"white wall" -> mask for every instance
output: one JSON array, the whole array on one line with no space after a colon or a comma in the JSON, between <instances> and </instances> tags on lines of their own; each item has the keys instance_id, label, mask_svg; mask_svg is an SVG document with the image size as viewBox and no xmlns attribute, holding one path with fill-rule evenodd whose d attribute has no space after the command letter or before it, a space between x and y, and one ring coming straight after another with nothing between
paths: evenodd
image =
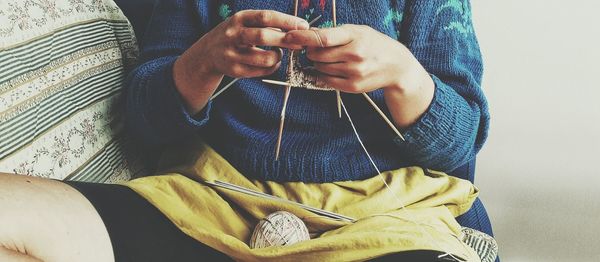
<instances>
[{"instance_id":1,"label":"white wall","mask_svg":"<svg viewBox=\"0 0 600 262\"><path fill-rule=\"evenodd\" d=\"M484 89L491 105L492 122L490 138L479 156L476 181L491 217L504 261L600 261L600 14L600 0L472 0L474 18L486 64Z\"/></svg>"}]
</instances>

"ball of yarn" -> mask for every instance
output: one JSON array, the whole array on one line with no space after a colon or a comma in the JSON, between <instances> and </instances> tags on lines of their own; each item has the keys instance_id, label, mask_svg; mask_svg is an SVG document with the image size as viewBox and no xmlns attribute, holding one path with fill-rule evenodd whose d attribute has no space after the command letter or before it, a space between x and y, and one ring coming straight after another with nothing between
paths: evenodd
<instances>
[{"instance_id":1,"label":"ball of yarn","mask_svg":"<svg viewBox=\"0 0 600 262\"><path fill-rule=\"evenodd\" d=\"M303 221L293 214L283 211L279 211L269 215L258 223L255 228L250 241L250 248L263 248L273 246L284 246L293 244L310 239L309 233L307 228Z\"/></svg>"}]
</instances>

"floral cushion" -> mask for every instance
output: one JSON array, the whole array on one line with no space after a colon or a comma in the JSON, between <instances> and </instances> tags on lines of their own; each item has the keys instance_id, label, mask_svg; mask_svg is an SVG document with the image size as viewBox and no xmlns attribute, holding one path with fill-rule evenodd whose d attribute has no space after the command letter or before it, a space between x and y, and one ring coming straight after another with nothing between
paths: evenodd
<instances>
[{"instance_id":1,"label":"floral cushion","mask_svg":"<svg viewBox=\"0 0 600 262\"><path fill-rule=\"evenodd\" d=\"M143 171L131 151L124 133L121 112L124 108L122 96L127 69L134 64L138 50L131 25L114 2L107 0L0 0L0 172L6 172L57 179L97 182L116 182L126 180Z\"/></svg>"}]
</instances>

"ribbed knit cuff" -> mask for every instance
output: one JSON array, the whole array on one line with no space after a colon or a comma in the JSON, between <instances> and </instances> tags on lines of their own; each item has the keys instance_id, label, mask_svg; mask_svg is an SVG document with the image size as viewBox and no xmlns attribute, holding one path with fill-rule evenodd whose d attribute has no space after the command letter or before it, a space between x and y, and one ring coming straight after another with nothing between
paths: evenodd
<instances>
[{"instance_id":1,"label":"ribbed knit cuff","mask_svg":"<svg viewBox=\"0 0 600 262\"><path fill-rule=\"evenodd\" d=\"M479 119L464 98L459 95L454 89L443 82L435 76L431 75L436 86L434 97L428 110L417 122L406 130L404 134L406 141L396 138L395 142L404 149L406 153L417 164L427 168L449 172L458 167L470 158L473 150L473 146L477 133L477 128Z\"/></svg>"},{"instance_id":2,"label":"ribbed knit cuff","mask_svg":"<svg viewBox=\"0 0 600 262\"><path fill-rule=\"evenodd\" d=\"M158 88L164 89L160 92L164 95L164 103L168 106L167 111L171 113L169 117L173 117L173 119L182 120L190 127L202 127L209 121L209 114L212 104L210 100L205 107L197 115L191 115L186 108L183 100L175 85L172 71L176 58L164 66L160 74L161 78L157 83L163 82L161 86L154 85Z\"/></svg>"}]
</instances>

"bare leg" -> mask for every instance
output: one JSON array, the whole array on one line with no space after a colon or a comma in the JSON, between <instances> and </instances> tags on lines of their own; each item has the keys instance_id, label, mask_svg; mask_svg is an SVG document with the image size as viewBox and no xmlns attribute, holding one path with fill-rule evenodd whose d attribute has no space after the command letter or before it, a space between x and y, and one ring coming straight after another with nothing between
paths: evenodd
<instances>
[{"instance_id":1,"label":"bare leg","mask_svg":"<svg viewBox=\"0 0 600 262\"><path fill-rule=\"evenodd\" d=\"M107 231L101 219L89 201L76 190L60 182L24 176L0 174L0 261L32 261L57 262L84 261L95 262L114 261L113 251Z\"/></svg>"},{"instance_id":2,"label":"bare leg","mask_svg":"<svg viewBox=\"0 0 600 262\"><path fill-rule=\"evenodd\" d=\"M39 262L41 261L37 259L22 253L7 249L6 248L0 247L0 259L2 259L2 261L25 262Z\"/></svg>"}]
</instances>

